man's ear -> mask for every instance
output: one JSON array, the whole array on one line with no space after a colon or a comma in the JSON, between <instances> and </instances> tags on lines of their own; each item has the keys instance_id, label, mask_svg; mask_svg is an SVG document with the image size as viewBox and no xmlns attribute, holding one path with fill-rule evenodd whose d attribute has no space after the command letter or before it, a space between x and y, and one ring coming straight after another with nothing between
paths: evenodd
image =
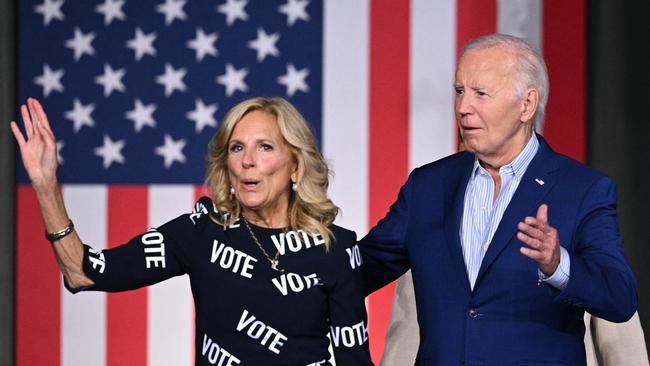
<instances>
[{"instance_id":1,"label":"man's ear","mask_svg":"<svg viewBox=\"0 0 650 366\"><path fill-rule=\"evenodd\" d=\"M525 91L521 104L521 111L520 120L523 122L527 122L533 119L538 106L539 100L539 94L537 90L533 88L530 88Z\"/></svg>"}]
</instances>

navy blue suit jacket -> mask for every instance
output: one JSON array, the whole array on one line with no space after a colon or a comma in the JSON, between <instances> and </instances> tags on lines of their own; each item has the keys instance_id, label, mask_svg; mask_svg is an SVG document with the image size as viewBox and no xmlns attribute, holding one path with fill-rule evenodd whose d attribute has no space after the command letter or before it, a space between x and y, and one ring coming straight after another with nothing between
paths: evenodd
<instances>
[{"instance_id":1,"label":"navy blue suit jacket","mask_svg":"<svg viewBox=\"0 0 650 366\"><path fill-rule=\"evenodd\" d=\"M413 276L421 338L416 365L585 365L583 311L588 311L594 315L612 321L626 321L637 310L637 295L634 277L626 260L616 218L616 195L614 183L608 178L567 157L555 153L539 135L540 145L500 222L483 260L473 292L470 287L462 253L459 232L466 188L474 160L474 154L465 151L413 170L387 215L360 242L369 293L389 283L411 268ZM558 230L561 244L570 254L570 280L565 290L559 291L546 284L538 285L538 265L518 251L524 244L516 238L517 224L527 216L534 216L542 203L549 204L549 223Z\"/></svg>"}]
</instances>

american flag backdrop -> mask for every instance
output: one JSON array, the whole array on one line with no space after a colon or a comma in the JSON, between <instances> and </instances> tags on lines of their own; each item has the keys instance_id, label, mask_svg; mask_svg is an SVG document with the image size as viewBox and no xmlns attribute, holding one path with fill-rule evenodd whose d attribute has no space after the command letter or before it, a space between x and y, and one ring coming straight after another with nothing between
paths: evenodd
<instances>
[{"instance_id":1,"label":"american flag backdrop","mask_svg":"<svg viewBox=\"0 0 650 366\"><path fill-rule=\"evenodd\" d=\"M455 152L456 132L453 116L453 70L459 47L474 36L497 31L526 37L543 51L550 70L551 91L544 134L555 149L583 161L585 157L585 60L584 1L479 0L21 0L19 16L19 94L22 101L30 95L42 100L59 141L60 179L67 208L83 241L100 250L127 241L132 236L190 210L195 199L201 195L206 147L225 112L240 100L257 95L286 96L308 119L334 172L329 194L344 212L337 222L362 236L385 213L411 168ZM19 170L17 194L17 272L16 365L185 365L193 363L193 304L187 277L179 277L145 289L119 294L87 293L72 296L66 291L45 238L36 200L23 170ZM381 355L392 297L391 286L368 298L371 351L377 363Z\"/></svg>"}]
</instances>

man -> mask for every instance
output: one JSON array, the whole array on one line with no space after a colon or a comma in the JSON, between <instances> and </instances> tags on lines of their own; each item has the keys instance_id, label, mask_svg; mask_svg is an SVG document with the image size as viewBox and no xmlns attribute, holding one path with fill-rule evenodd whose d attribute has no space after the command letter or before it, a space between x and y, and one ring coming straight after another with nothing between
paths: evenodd
<instances>
[{"instance_id":1,"label":"man","mask_svg":"<svg viewBox=\"0 0 650 366\"><path fill-rule=\"evenodd\" d=\"M458 62L454 87L456 92L455 109L462 140L467 150L414 170L385 218L361 241L369 293L398 277L408 269L412 270L420 332L420 341L416 365L583 365L585 361L583 314L585 310L607 320L619 322L628 320L638 308L635 281L625 257L617 225L615 188L611 180L568 158L553 152L541 136L534 134L534 123L543 119L548 93L548 78L543 59L527 44L516 36L492 35L479 38L466 45Z\"/></svg>"},{"instance_id":2,"label":"man","mask_svg":"<svg viewBox=\"0 0 650 366\"><path fill-rule=\"evenodd\" d=\"M650 366L643 331L638 314L636 312L631 319L623 323L613 323L586 313L584 317L586 333L584 338L587 360L586 366ZM392 306L390 324L386 336L386 341L380 364L382 366L404 366L413 365L418 348L419 340L415 299L412 278L410 271L398 279Z\"/></svg>"}]
</instances>

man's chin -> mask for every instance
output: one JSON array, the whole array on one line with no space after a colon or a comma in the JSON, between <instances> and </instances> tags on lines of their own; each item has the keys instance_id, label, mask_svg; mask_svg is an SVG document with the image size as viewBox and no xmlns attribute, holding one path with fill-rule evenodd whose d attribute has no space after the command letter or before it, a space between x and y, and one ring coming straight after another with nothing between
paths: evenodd
<instances>
[{"instance_id":1,"label":"man's chin","mask_svg":"<svg viewBox=\"0 0 650 366\"><path fill-rule=\"evenodd\" d=\"M479 144L477 140L472 138L466 138L468 139L463 139L461 149L458 150L462 150L474 153L481 150Z\"/></svg>"}]
</instances>

